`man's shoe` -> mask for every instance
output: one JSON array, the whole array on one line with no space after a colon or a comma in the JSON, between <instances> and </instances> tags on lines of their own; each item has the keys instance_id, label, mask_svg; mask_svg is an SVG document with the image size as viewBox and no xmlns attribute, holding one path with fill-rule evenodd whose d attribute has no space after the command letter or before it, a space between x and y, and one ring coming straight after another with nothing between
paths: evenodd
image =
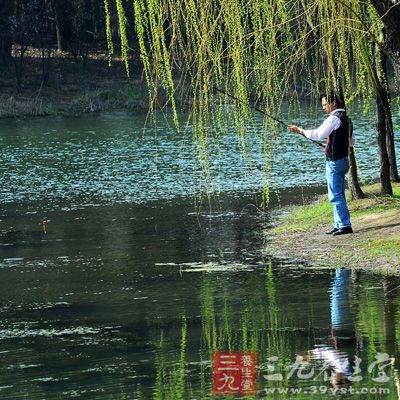
<instances>
[{"instance_id":1,"label":"man's shoe","mask_svg":"<svg viewBox=\"0 0 400 400\"><path fill-rule=\"evenodd\" d=\"M348 226L350 227L346 227L340 228L335 232L332 234L333 236L347 234L353 233L352 227Z\"/></svg>"},{"instance_id":2,"label":"man's shoe","mask_svg":"<svg viewBox=\"0 0 400 400\"><path fill-rule=\"evenodd\" d=\"M336 227L332 228L331 230L324 232L328 235L329 235L333 234L339 230L339 228L334 228Z\"/></svg>"}]
</instances>

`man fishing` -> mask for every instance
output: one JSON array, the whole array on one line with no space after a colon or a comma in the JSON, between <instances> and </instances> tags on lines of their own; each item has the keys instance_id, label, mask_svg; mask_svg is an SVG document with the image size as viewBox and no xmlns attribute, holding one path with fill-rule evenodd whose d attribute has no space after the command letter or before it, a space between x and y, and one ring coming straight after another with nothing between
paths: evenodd
<instances>
[{"instance_id":1,"label":"man fishing","mask_svg":"<svg viewBox=\"0 0 400 400\"><path fill-rule=\"evenodd\" d=\"M329 201L333 204L334 221L332 229L325 233L332 235L340 235L353 233L350 219L350 215L346 201L345 192L345 176L349 169L349 158L350 146L354 146L355 140L352 127L352 123L350 119L346 114L344 102L336 93L332 92L327 95L322 95L321 100L322 106L328 116L319 128L306 130L295 125L288 125L288 129L293 132L302 135L311 140L318 141L326 139L325 149L326 161L326 175Z\"/></svg>"}]
</instances>

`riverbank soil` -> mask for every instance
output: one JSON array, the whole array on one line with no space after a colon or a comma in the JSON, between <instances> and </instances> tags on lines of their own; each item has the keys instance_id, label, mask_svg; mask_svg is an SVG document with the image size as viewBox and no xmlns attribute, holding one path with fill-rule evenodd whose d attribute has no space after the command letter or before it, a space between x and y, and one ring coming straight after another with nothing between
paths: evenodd
<instances>
[{"instance_id":1,"label":"riverbank soil","mask_svg":"<svg viewBox=\"0 0 400 400\"><path fill-rule=\"evenodd\" d=\"M108 54L105 50L92 51L85 58L79 57L73 57L69 52L52 51L50 61L42 57L41 49L28 48L23 59L23 69L20 92L17 91L17 83L14 63L0 67L0 117L14 117L52 115L56 114L69 115L77 115L85 112L106 111L120 109L129 110L146 109L148 105L148 89L142 73L139 57L132 57L130 67L130 77L127 76L123 62L118 58L114 58L110 66L108 62Z\"/></svg>"},{"instance_id":2,"label":"riverbank soil","mask_svg":"<svg viewBox=\"0 0 400 400\"><path fill-rule=\"evenodd\" d=\"M365 188L367 199L349 201L349 205L354 233L340 236L327 235L325 232L331 228L332 215L331 206L325 196L310 204L301 206L292 207L285 210L280 210L279 222L268 235L268 249L281 256L296 259L311 265L320 266L356 268L377 272L400 275L400 184L394 184L394 195L390 197L379 195L379 185L372 185Z\"/></svg>"}]
</instances>

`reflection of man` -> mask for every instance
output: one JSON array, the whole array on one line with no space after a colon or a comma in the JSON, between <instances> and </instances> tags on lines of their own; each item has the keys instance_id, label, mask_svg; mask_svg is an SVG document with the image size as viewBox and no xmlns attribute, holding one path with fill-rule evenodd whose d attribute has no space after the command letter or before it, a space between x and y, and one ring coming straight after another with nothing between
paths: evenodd
<instances>
[{"instance_id":1,"label":"reflection of man","mask_svg":"<svg viewBox=\"0 0 400 400\"><path fill-rule=\"evenodd\" d=\"M331 382L334 387L348 382L351 377L353 372L350 363L348 354L340 349L342 344L347 344L353 341L354 337L354 325L353 318L350 307L349 286L352 271L338 268L335 273L335 276L332 282L330 298L331 317L332 329L331 328L333 346L329 346L325 344L317 346L310 352L311 359L322 360L325 366L329 366L333 369L333 373L331 377Z\"/></svg>"},{"instance_id":2,"label":"reflection of man","mask_svg":"<svg viewBox=\"0 0 400 400\"><path fill-rule=\"evenodd\" d=\"M326 139L325 153L326 157L326 175L328 187L328 193L329 201L333 204L334 219L333 228L326 233L336 235L348 234L353 232L351 225L350 216L345 196L345 176L349 169L349 162L348 158L350 146L354 145L354 137L352 133L352 124L346 113L344 101L338 97L334 92L328 95L324 95L321 100L323 109L329 114L321 126L315 129L306 130L295 125L289 125L288 129L294 132L316 141Z\"/></svg>"},{"instance_id":3,"label":"reflection of man","mask_svg":"<svg viewBox=\"0 0 400 400\"><path fill-rule=\"evenodd\" d=\"M333 370L331 377L331 383L335 386L346 383L352 375L351 366L347 354L336 349L325 345L316 346L310 353L311 358L315 360L319 360L323 361L325 367L330 366Z\"/></svg>"},{"instance_id":4,"label":"reflection of man","mask_svg":"<svg viewBox=\"0 0 400 400\"><path fill-rule=\"evenodd\" d=\"M349 284L351 279L352 271L345 269L337 268L335 272L335 276L332 282L330 298L331 320L333 332L337 332L341 336L354 337L354 326L353 317L351 313L349 288Z\"/></svg>"}]
</instances>

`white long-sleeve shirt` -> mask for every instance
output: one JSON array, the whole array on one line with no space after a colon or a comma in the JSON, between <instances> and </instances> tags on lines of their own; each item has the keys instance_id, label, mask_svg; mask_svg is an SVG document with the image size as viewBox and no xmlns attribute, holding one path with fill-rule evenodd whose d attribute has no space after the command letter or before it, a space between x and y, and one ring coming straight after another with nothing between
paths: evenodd
<instances>
[{"instance_id":1,"label":"white long-sleeve shirt","mask_svg":"<svg viewBox=\"0 0 400 400\"><path fill-rule=\"evenodd\" d=\"M343 109L334 109L319 127L315 129L304 130L304 135L309 139L317 141L321 141L327 138L332 132L340 127L341 123L340 118L333 114L337 112L341 112L346 111ZM355 136L354 130L350 142L350 146L354 146L355 142Z\"/></svg>"}]
</instances>

